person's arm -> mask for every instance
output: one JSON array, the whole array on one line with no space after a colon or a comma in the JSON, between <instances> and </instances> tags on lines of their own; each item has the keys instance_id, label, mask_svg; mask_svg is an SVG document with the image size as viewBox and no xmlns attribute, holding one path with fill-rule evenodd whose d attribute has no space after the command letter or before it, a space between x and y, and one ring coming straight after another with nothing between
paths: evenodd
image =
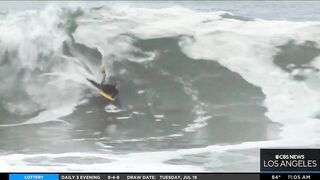
<instances>
[{"instance_id":1,"label":"person's arm","mask_svg":"<svg viewBox=\"0 0 320 180\"><path fill-rule=\"evenodd\" d=\"M106 79L106 75L107 74L103 73L103 77L101 83L100 84L102 88L103 84L105 84Z\"/></svg>"},{"instance_id":2,"label":"person's arm","mask_svg":"<svg viewBox=\"0 0 320 180\"><path fill-rule=\"evenodd\" d=\"M106 72L104 68L103 69L102 67L101 72L103 76L102 80L100 84L102 90L103 84L106 84Z\"/></svg>"}]
</instances>

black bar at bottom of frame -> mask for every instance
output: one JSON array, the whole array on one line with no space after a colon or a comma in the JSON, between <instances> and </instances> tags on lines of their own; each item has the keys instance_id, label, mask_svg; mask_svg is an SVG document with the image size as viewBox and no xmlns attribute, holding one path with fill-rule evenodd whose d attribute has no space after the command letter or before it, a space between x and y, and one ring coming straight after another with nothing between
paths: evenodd
<instances>
[{"instance_id":1,"label":"black bar at bottom of frame","mask_svg":"<svg viewBox=\"0 0 320 180\"><path fill-rule=\"evenodd\" d=\"M44 178L40 180L46 180L46 177L50 177L51 174L57 174L54 180L116 180L320 180L320 173L310 173L306 172L300 173L295 172L291 173L279 173L275 172L273 173L10 173L10 177L14 177L19 179L9 179L9 173L0 173L0 180L36 180L34 179L24 179L24 174L26 178L35 177L40 177L36 175L42 174ZM17 174L20 176L11 176ZM53 180L52 177L48 179L49 180Z\"/></svg>"},{"instance_id":2,"label":"black bar at bottom of frame","mask_svg":"<svg viewBox=\"0 0 320 180\"><path fill-rule=\"evenodd\" d=\"M0 176L0 180L59 180L259 180L259 173L12 173L8 174L2 173ZM53 174L56 174L56 176L49 176ZM38 179L29 179L33 177ZM42 177L42 179L37 178Z\"/></svg>"},{"instance_id":3,"label":"black bar at bottom of frame","mask_svg":"<svg viewBox=\"0 0 320 180\"><path fill-rule=\"evenodd\" d=\"M0 180L9 180L9 174L4 173L0 173Z\"/></svg>"}]
</instances>

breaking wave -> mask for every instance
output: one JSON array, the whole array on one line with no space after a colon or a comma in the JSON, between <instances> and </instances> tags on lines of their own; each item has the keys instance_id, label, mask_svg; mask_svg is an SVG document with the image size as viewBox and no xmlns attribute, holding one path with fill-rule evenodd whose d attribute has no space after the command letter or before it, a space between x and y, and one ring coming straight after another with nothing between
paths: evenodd
<instances>
[{"instance_id":1,"label":"breaking wave","mask_svg":"<svg viewBox=\"0 0 320 180\"><path fill-rule=\"evenodd\" d=\"M156 171L167 171L174 167L182 171L195 170L199 171L226 170L228 160L221 162L221 166L213 166L211 159L236 155L228 154L230 150L238 150L238 155L263 147L300 146L316 146L319 141L319 69L319 37L320 23L316 21L305 21L299 22L279 20L267 20L242 17L226 11L197 11L180 7L162 8L158 9L125 7L103 7L88 9L62 8L58 6L49 6L40 10L13 11L0 15L0 95L1 107L0 134L4 137L14 131L21 131L6 141L0 142L1 161L18 169L31 162L36 170L43 170L41 166L56 162L62 157L72 159L63 163L69 170L97 170L98 166L74 165L74 156L84 157L90 155L94 159L104 157L106 152L111 160L102 161L110 171L115 162L120 167L119 171L125 171L125 165L132 169L134 160L150 157L144 164L158 164ZM120 94L118 104L111 105L102 100L86 80L90 78L99 81L99 70L100 65L106 67L111 81L118 79L124 81L125 87ZM47 146L33 147L25 146L18 150L10 142L23 141L27 139L45 139ZM249 170L258 170L257 159L243 160L238 161L250 161ZM203 161L200 166L187 157L192 155L199 156ZM56 138L44 132L49 129L60 132ZM151 170L140 164L135 170ZM25 129L38 132L26 136ZM79 147L78 152L74 152L72 146ZM65 167L53 167L48 170L55 170ZM20 161L10 164L12 158ZM62 146L69 141L70 146ZM143 155L138 151L146 151ZM39 161L40 157L47 157Z\"/></svg>"}]
</instances>

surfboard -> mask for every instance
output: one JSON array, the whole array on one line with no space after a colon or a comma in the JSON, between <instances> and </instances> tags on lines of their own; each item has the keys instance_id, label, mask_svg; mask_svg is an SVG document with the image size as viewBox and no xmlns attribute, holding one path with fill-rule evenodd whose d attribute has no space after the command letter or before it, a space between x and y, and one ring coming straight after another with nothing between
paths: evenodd
<instances>
[{"instance_id":1,"label":"surfboard","mask_svg":"<svg viewBox=\"0 0 320 180\"><path fill-rule=\"evenodd\" d=\"M96 87L96 88L101 96L102 96L106 99L110 101L115 101L115 99L113 97L106 93L101 90L100 86L101 85L96 82L90 79L86 79L95 87Z\"/></svg>"}]
</instances>

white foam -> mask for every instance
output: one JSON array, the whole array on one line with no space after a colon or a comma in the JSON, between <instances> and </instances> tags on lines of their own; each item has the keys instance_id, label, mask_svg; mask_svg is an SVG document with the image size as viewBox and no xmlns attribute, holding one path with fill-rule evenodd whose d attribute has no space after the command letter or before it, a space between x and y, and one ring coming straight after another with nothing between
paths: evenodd
<instances>
[{"instance_id":1,"label":"white foam","mask_svg":"<svg viewBox=\"0 0 320 180\"><path fill-rule=\"evenodd\" d=\"M120 120L129 119L132 117L130 116L123 116L121 117L117 117L116 119Z\"/></svg>"},{"instance_id":2,"label":"white foam","mask_svg":"<svg viewBox=\"0 0 320 180\"><path fill-rule=\"evenodd\" d=\"M202 171L202 169L196 166L186 165L175 165L163 164L162 160L170 158L174 158L169 154L163 153L157 154L159 153L141 153L126 155L115 155L104 153L103 154L97 153L65 153L61 154L38 154L34 155L14 154L9 155L4 158L0 155L0 162L4 162L4 166L0 167L0 171L4 171L8 168L11 168L13 172L35 172L33 171L42 172L56 172L59 170L69 171L73 172L81 170L93 172L99 172L103 171L114 172L122 172L126 171L135 172L146 172L150 171L157 172L166 172L174 170L178 172L182 172L186 169L193 169L196 171ZM71 158L69 157L83 158L90 157L95 158L101 163L93 163L89 165L85 164L67 163L60 162L58 166L56 162L50 162L56 158ZM47 166L40 166L28 164L27 161L29 159L36 158L39 157L45 157L49 159L42 163L51 165ZM137 159L140 159L139 164L137 164ZM106 162L101 162L104 158ZM153 155L157 155L154 158Z\"/></svg>"},{"instance_id":3,"label":"white foam","mask_svg":"<svg viewBox=\"0 0 320 180\"><path fill-rule=\"evenodd\" d=\"M192 98L194 104L193 111L196 117L193 121L192 123L188 124L186 128L183 129L183 131L188 132L194 132L198 130L199 130L207 125L207 120L208 120L212 117L207 115L206 114L206 109L208 105L206 103L199 101L198 92L192 88L192 84L189 82L187 82L181 78L177 80L179 81L184 85L184 89L187 94Z\"/></svg>"},{"instance_id":4,"label":"white foam","mask_svg":"<svg viewBox=\"0 0 320 180\"><path fill-rule=\"evenodd\" d=\"M120 109L116 106L112 104L110 104L105 107L105 111L109 113L118 113L123 111L124 110Z\"/></svg>"},{"instance_id":5,"label":"white foam","mask_svg":"<svg viewBox=\"0 0 320 180\"><path fill-rule=\"evenodd\" d=\"M198 129L205 127L207 124L207 122L206 121L211 118L211 116L207 116L203 117L199 116L201 117L196 118L193 123L188 125L188 127L184 128L183 131L188 132L193 132Z\"/></svg>"},{"instance_id":6,"label":"white foam","mask_svg":"<svg viewBox=\"0 0 320 180\"><path fill-rule=\"evenodd\" d=\"M138 94L144 94L146 92L144 90L140 90L139 89Z\"/></svg>"},{"instance_id":7,"label":"white foam","mask_svg":"<svg viewBox=\"0 0 320 180\"><path fill-rule=\"evenodd\" d=\"M58 118L60 118L68 115L72 113L74 109L74 107L78 104L73 104L75 105L69 105L67 106L65 105L61 107L56 108L44 111L40 113L36 116L22 123L12 124L4 124L0 125L0 127L11 127L25 125L35 124L39 124L49 122L61 122L66 123Z\"/></svg>"},{"instance_id":8,"label":"white foam","mask_svg":"<svg viewBox=\"0 0 320 180\"><path fill-rule=\"evenodd\" d=\"M9 167L14 172L28 171L29 172L35 171L40 172L69 171L78 171L80 170L94 172L102 171L115 172L127 171L134 172L146 172L150 171L157 172L201 172L206 171L204 167L193 165L172 165L164 162L171 160L182 158L187 155L194 155L204 153L212 153L212 155L216 156L231 149L234 151L246 149L253 149L258 151L257 147L266 148L285 147L284 144L290 144L295 142L294 140L290 141L277 140L273 141L249 142L233 145L214 145L202 148L195 148L170 151L152 152L143 152L120 155L116 155L108 153L79 153L75 152L71 153L49 154L13 154L2 156L0 156L0 162L6 166L0 166L0 171L7 171ZM99 163L88 164L64 163L59 162L58 166L56 162L50 162L56 158L68 158L71 157L82 158L91 157L99 159ZM39 157L48 159L46 162L47 166L40 166L30 164L26 162L29 159L36 158ZM302 146L311 146L314 142L308 140L298 145ZM258 166L252 168L250 171L258 171ZM106 163L101 162L102 159L106 159ZM250 157L246 157L248 161L250 161ZM235 168L231 171L237 171ZM139 160L139 164L135 163Z\"/></svg>"},{"instance_id":9,"label":"white foam","mask_svg":"<svg viewBox=\"0 0 320 180\"><path fill-rule=\"evenodd\" d=\"M100 142L96 142L95 144L100 147L104 149L105 151L107 148L110 152L112 150L109 150L110 148L114 148L112 146L106 145Z\"/></svg>"},{"instance_id":10,"label":"white foam","mask_svg":"<svg viewBox=\"0 0 320 180\"><path fill-rule=\"evenodd\" d=\"M90 114L94 112L90 110L85 112L87 113L85 114Z\"/></svg>"},{"instance_id":11,"label":"white foam","mask_svg":"<svg viewBox=\"0 0 320 180\"><path fill-rule=\"evenodd\" d=\"M139 115L144 115L146 113L135 111L133 111L132 114Z\"/></svg>"},{"instance_id":12,"label":"white foam","mask_svg":"<svg viewBox=\"0 0 320 180\"><path fill-rule=\"evenodd\" d=\"M155 118L161 119L165 117L163 114L157 114L159 115L154 115Z\"/></svg>"}]
</instances>

